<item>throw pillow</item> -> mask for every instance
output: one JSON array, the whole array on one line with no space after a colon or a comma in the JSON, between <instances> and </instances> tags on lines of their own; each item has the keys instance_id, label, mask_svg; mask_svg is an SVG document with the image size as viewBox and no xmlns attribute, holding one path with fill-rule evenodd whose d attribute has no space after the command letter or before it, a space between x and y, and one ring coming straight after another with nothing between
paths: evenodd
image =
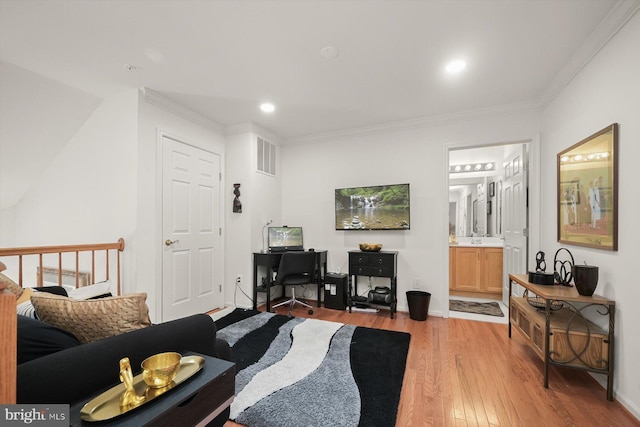
<instances>
[{"instance_id":1,"label":"throw pillow","mask_svg":"<svg viewBox=\"0 0 640 427\"><path fill-rule=\"evenodd\" d=\"M102 296L110 293L110 287L111 283L110 279L105 281L96 283L88 286L77 288L72 289L68 294L70 298L77 300L85 300L94 298Z\"/></svg>"},{"instance_id":2,"label":"throw pillow","mask_svg":"<svg viewBox=\"0 0 640 427\"><path fill-rule=\"evenodd\" d=\"M31 300L35 308L37 317L45 322L70 332L78 338L81 343L87 343L134 330L150 326L149 310L146 304L147 293L132 294L93 300L76 300L59 296L37 293L32 296Z\"/></svg>"},{"instance_id":3,"label":"throw pillow","mask_svg":"<svg viewBox=\"0 0 640 427\"><path fill-rule=\"evenodd\" d=\"M19 305L25 302L26 301L30 301L31 296L33 295L34 291L32 288L25 288L21 295L17 298L16 304Z\"/></svg>"},{"instance_id":4,"label":"throw pillow","mask_svg":"<svg viewBox=\"0 0 640 427\"><path fill-rule=\"evenodd\" d=\"M20 297L23 291L23 288L21 287L11 279L3 274L1 272L0 274L0 282L6 285L7 287L6 289L15 294L16 298Z\"/></svg>"},{"instance_id":5,"label":"throw pillow","mask_svg":"<svg viewBox=\"0 0 640 427\"><path fill-rule=\"evenodd\" d=\"M37 292L46 292L52 294L59 295L67 297L68 295L66 290L64 286L52 285L54 286L45 286L33 288L32 289Z\"/></svg>"},{"instance_id":6,"label":"throw pillow","mask_svg":"<svg viewBox=\"0 0 640 427\"><path fill-rule=\"evenodd\" d=\"M17 363L20 364L62 350L80 345L78 339L70 333L38 320L24 316L18 315L17 328Z\"/></svg>"},{"instance_id":7,"label":"throw pillow","mask_svg":"<svg viewBox=\"0 0 640 427\"><path fill-rule=\"evenodd\" d=\"M36 319L36 316L35 309L32 304L31 301L25 301L17 305L16 310L17 314L23 316L29 317L35 319Z\"/></svg>"}]
</instances>

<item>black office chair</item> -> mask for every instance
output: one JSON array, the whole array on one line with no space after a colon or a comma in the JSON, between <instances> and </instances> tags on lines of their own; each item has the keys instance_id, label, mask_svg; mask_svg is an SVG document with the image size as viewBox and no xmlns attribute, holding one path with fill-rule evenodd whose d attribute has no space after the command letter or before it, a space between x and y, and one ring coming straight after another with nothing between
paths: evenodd
<instances>
[{"instance_id":1,"label":"black office chair","mask_svg":"<svg viewBox=\"0 0 640 427\"><path fill-rule=\"evenodd\" d=\"M308 313L313 315L313 310L311 306L295 298L295 286L300 285L304 285L313 283L316 263L316 252L308 251L310 252L285 252L282 256L279 265L274 285L292 286L292 297L288 300L274 305L273 309L284 305L289 304L289 316L291 316L291 311L296 302L308 308Z\"/></svg>"}]
</instances>

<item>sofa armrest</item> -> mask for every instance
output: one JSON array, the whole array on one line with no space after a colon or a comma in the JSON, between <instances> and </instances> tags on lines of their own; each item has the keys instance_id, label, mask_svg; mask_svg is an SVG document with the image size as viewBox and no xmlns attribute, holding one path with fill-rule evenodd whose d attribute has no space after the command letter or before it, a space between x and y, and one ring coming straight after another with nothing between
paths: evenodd
<instances>
[{"instance_id":1,"label":"sofa armrest","mask_svg":"<svg viewBox=\"0 0 640 427\"><path fill-rule=\"evenodd\" d=\"M216 346L216 327L211 317L203 313L122 334L61 351L18 365L17 376L17 403L65 403L72 404L119 383L119 360L124 357L128 357L135 375L141 371L141 361L154 354L170 351L184 352L191 351L211 356L218 357Z\"/></svg>"}]
</instances>

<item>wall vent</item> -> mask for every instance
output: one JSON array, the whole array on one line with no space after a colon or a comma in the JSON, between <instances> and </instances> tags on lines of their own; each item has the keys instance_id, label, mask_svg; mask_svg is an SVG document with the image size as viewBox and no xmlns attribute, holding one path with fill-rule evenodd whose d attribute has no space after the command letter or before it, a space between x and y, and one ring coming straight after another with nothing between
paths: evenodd
<instances>
[{"instance_id":1,"label":"wall vent","mask_svg":"<svg viewBox=\"0 0 640 427\"><path fill-rule=\"evenodd\" d=\"M264 173L274 176L276 175L276 146L268 141L258 136L257 141L257 170Z\"/></svg>"}]
</instances>

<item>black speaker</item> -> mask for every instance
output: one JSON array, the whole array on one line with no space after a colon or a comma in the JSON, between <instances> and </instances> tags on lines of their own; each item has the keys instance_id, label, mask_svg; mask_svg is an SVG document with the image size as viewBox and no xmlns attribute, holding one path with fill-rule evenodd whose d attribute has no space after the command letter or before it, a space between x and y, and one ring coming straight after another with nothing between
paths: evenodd
<instances>
[{"instance_id":1,"label":"black speaker","mask_svg":"<svg viewBox=\"0 0 640 427\"><path fill-rule=\"evenodd\" d=\"M332 273L328 273L325 275L324 294L324 307L327 308L341 310L345 310L347 306L347 300L348 278L347 274Z\"/></svg>"}]
</instances>

